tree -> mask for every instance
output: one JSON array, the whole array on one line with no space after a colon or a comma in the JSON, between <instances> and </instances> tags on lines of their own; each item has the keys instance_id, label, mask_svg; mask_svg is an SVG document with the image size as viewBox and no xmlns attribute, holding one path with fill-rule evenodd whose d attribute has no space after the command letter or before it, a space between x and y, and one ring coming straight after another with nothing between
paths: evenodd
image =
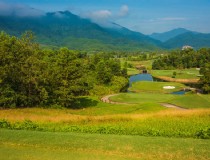
<instances>
[{"instance_id":1,"label":"tree","mask_svg":"<svg viewBox=\"0 0 210 160\"><path fill-rule=\"evenodd\" d=\"M200 73L202 75L203 75L200 80L202 87L203 91L206 93L210 93L210 63L208 63L203 67L201 68Z\"/></svg>"}]
</instances>

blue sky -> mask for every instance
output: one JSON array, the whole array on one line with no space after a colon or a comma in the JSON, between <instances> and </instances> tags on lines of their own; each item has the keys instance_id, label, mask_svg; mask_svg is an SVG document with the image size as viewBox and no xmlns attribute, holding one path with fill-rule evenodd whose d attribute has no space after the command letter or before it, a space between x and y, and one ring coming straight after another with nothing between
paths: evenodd
<instances>
[{"instance_id":1,"label":"blue sky","mask_svg":"<svg viewBox=\"0 0 210 160\"><path fill-rule=\"evenodd\" d=\"M195 31L206 33L210 33L210 0L0 0L0 14L11 13L6 10L13 10L18 9L19 15L38 15L44 12L55 11L68 10L76 14L86 18L89 18L98 23L103 24L107 22L114 22L128 28L132 30L138 31L145 34L150 34L154 32L163 32L168 31L172 29L179 28L184 28ZM31 12L30 7L37 9L37 11Z\"/></svg>"}]
</instances>

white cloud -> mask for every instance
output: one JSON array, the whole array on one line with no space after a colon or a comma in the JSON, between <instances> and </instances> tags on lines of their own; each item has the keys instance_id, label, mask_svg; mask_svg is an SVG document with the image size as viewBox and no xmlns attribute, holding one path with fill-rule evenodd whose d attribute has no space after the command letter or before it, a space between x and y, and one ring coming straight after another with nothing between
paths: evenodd
<instances>
[{"instance_id":1,"label":"white cloud","mask_svg":"<svg viewBox=\"0 0 210 160\"><path fill-rule=\"evenodd\" d=\"M89 14L89 18L93 19L94 20L104 20L108 19L112 16L112 12L108 10L98 10L100 11L95 11Z\"/></svg>"},{"instance_id":2,"label":"white cloud","mask_svg":"<svg viewBox=\"0 0 210 160\"><path fill-rule=\"evenodd\" d=\"M106 10L101 10L89 12L84 13L80 15L80 16L84 18L88 18L92 20L94 22L102 26L107 27L113 27L112 21L114 21L118 19L120 19L126 16L127 14L128 16L129 11L129 7L126 5L122 5L119 10L114 12L114 11L107 10L105 9Z\"/></svg>"},{"instance_id":3,"label":"white cloud","mask_svg":"<svg viewBox=\"0 0 210 160\"><path fill-rule=\"evenodd\" d=\"M123 7L122 5L119 12L119 16L122 17L126 16L129 12L129 9L127 5L123 5Z\"/></svg>"},{"instance_id":4,"label":"white cloud","mask_svg":"<svg viewBox=\"0 0 210 160\"><path fill-rule=\"evenodd\" d=\"M45 12L43 11L32 8L29 7L29 6L18 4L11 4L0 2L0 15L6 16L11 15L15 15L21 17L29 17L33 16L33 17L45 15Z\"/></svg>"}]
</instances>

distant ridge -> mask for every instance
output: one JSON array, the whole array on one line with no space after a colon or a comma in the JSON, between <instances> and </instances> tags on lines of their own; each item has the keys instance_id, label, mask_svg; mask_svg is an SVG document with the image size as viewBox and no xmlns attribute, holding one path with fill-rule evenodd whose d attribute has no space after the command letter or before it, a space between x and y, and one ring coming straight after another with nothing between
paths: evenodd
<instances>
[{"instance_id":1,"label":"distant ridge","mask_svg":"<svg viewBox=\"0 0 210 160\"><path fill-rule=\"evenodd\" d=\"M191 31L183 28L179 28L163 33L155 33L149 36L143 34L138 32L132 31L126 28L115 23L110 23L109 27L99 25L91 21L92 20L82 18L68 11L61 11L48 13L42 16L32 17L19 17L14 15L6 16L0 16L0 31L4 31L11 35L19 36L26 31L30 30L34 32L36 37L36 41L40 43L42 47L52 48L67 47L70 49L78 50L93 51L121 51L125 52L142 51L150 51L166 49L182 48L182 46L189 45L196 49L204 47L210 47L210 34L205 34Z\"/></svg>"},{"instance_id":2,"label":"distant ridge","mask_svg":"<svg viewBox=\"0 0 210 160\"><path fill-rule=\"evenodd\" d=\"M0 30L9 33L9 34L18 36L27 30L30 30L34 32L37 38L37 41L43 45L41 46L62 47L67 47L71 49L93 51L129 51L156 50L161 48L162 43L147 36L138 32L134 32L126 28L113 23L114 28L108 28L100 26L90 20L82 18L67 11L60 11L58 12L46 13L46 15L37 17L28 17L6 16L0 16Z\"/></svg>"},{"instance_id":3,"label":"distant ridge","mask_svg":"<svg viewBox=\"0 0 210 160\"><path fill-rule=\"evenodd\" d=\"M152 38L158 40L162 42L166 42L168 40L184 33L191 32L193 32L183 28L176 28L178 29L173 29L173 30L162 33L154 33L149 36Z\"/></svg>"},{"instance_id":4,"label":"distant ridge","mask_svg":"<svg viewBox=\"0 0 210 160\"><path fill-rule=\"evenodd\" d=\"M169 40L164 43L164 46L169 49L180 48L181 48L186 45L192 46L195 49L197 49L205 47L209 48L210 46L210 34L196 33L190 32L186 32L188 33L184 33L173 38Z\"/></svg>"}]
</instances>

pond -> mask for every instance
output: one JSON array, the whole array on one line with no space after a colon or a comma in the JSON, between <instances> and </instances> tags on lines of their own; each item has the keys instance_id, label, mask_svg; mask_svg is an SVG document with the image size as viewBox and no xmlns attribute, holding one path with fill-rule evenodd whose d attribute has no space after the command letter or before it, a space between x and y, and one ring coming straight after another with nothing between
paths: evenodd
<instances>
[{"instance_id":1,"label":"pond","mask_svg":"<svg viewBox=\"0 0 210 160\"><path fill-rule=\"evenodd\" d=\"M130 87L133 82L142 81L153 81L153 77L149 74L136 74L138 75L134 75L129 78L129 85Z\"/></svg>"}]
</instances>

